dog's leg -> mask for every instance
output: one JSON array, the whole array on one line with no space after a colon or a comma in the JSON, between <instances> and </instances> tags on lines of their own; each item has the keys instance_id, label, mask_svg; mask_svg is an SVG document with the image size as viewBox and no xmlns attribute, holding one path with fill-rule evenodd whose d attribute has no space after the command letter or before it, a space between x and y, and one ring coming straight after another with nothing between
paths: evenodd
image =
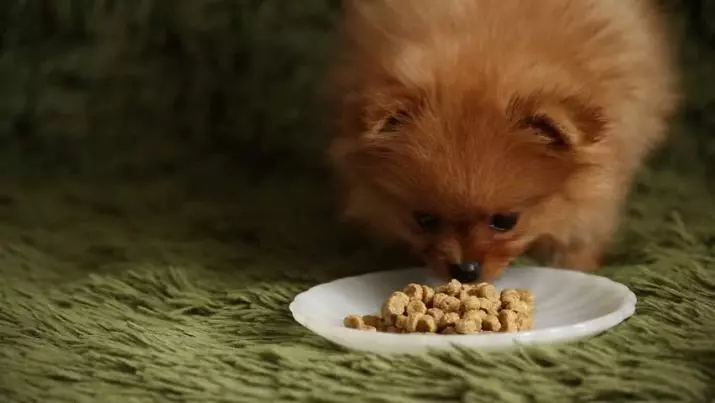
<instances>
[{"instance_id":1,"label":"dog's leg","mask_svg":"<svg viewBox=\"0 0 715 403\"><path fill-rule=\"evenodd\" d=\"M601 266L605 247L605 242L591 241L587 243L576 243L563 247L556 247L553 251L550 261L550 265L554 267L582 271L595 271Z\"/></svg>"},{"instance_id":2,"label":"dog's leg","mask_svg":"<svg viewBox=\"0 0 715 403\"><path fill-rule=\"evenodd\" d=\"M603 243L595 242L584 243L582 242L573 242L569 244L561 243L550 237L543 237L534 242L526 254L541 263L552 267L575 270L588 271L595 271L601 264L604 249Z\"/></svg>"}]
</instances>

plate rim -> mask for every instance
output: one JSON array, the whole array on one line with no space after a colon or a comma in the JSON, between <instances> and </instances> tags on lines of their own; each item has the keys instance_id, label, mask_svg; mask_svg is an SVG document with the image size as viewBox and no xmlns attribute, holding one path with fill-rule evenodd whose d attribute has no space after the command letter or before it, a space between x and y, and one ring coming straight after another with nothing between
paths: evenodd
<instances>
[{"instance_id":1,"label":"plate rim","mask_svg":"<svg viewBox=\"0 0 715 403\"><path fill-rule=\"evenodd\" d=\"M616 309L604 315L575 324L565 325L512 333L468 334L439 335L439 339L454 342L445 344L467 345L473 347L494 347L500 345L504 345L524 343L558 341L565 338L558 335L567 333L566 339L575 339L605 331L623 322L635 313L638 300L634 292L628 286L604 276L580 271L541 266L523 266L514 268L518 270L525 269L566 273L573 276L598 278L602 282L606 282L620 289L622 293L621 301ZM318 336L332 341L333 337L327 337L313 329L326 329L333 336L345 335L352 338L358 334L361 339L378 338L382 340L404 340L409 339L413 342L424 340L434 341L436 335L419 333L401 334L366 332L354 329L322 323L319 319L306 316L296 311L297 304L311 291L320 287L327 287L334 283L382 273L390 273L412 271L423 271L429 269L417 266L400 269L374 271L340 278L314 285L295 296L288 307L295 321ZM477 344L476 340L483 341Z\"/></svg>"}]
</instances>

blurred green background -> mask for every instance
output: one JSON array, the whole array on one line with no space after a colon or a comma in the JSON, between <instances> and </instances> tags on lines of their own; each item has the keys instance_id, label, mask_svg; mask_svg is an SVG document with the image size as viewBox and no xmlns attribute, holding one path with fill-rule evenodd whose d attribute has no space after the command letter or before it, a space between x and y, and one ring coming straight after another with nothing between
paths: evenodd
<instances>
[{"instance_id":1,"label":"blurred green background","mask_svg":"<svg viewBox=\"0 0 715 403\"><path fill-rule=\"evenodd\" d=\"M317 93L332 44L330 32L336 20L340 0L34 0L30 1L6 0L0 6L0 26L4 27L0 57L0 169L5 172L25 171L61 174L147 176L184 172L240 172L256 175L291 173L318 175L324 166L325 116L319 107ZM685 72L683 85L688 98L673 128L677 135L655 161L659 166L701 175L713 172L715 152L715 49L715 0L666 1L661 2L670 14Z\"/></svg>"}]
</instances>

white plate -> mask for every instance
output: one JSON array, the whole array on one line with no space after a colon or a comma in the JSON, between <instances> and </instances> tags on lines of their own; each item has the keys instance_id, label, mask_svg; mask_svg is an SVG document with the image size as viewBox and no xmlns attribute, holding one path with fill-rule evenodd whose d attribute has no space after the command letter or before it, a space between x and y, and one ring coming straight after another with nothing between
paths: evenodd
<instances>
[{"instance_id":1,"label":"white plate","mask_svg":"<svg viewBox=\"0 0 715 403\"><path fill-rule=\"evenodd\" d=\"M501 349L525 345L571 341L599 334L629 318L635 311L636 297L627 287L604 277L573 271L545 268L511 268L494 284L498 288L527 288L533 291L535 298L535 321L533 330L515 333L499 333L468 335L400 334L369 332L345 328L342 322L344 317L350 314L373 314L378 312L383 301L395 290L401 289L410 282L435 285L443 283L432 276L428 270L419 268L403 270L373 273L341 279L316 286L296 296L289 307L296 321L313 332L337 344L351 349L381 353L416 353L431 349L449 348L454 345L483 349Z\"/></svg>"}]
</instances>

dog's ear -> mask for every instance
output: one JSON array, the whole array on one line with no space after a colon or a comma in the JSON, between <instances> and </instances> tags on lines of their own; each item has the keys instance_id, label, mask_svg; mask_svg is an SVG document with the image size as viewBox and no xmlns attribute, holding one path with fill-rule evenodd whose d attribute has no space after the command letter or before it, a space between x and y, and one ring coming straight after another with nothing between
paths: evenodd
<instances>
[{"instance_id":1,"label":"dog's ear","mask_svg":"<svg viewBox=\"0 0 715 403\"><path fill-rule=\"evenodd\" d=\"M406 91L404 87L391 80L385 80L380 84L375 86L375 90L363 97L363 129L365 137L376 139L390 138L401 135L414 122L419 110L419 101Z\"/></svg>"},{"instance_id":2,"label":"dog's ear","mask_svg":"<svg viewBox=\"0 0 715 403\"><path fill-rule=\"evenodd\" d=\"M577 139L577 144L586 145L599 142L603 137L607 130L607 122L602 109L597 106L593 106L581 101L575 97L563 99L560 103L564 114L564 119L567 119L576 131Z\"/></svg>"},{"instance_id":3,"label":"dog's ear","mask_svg":"<svg viewBox=\"0 0 715 403\"><path fill-rule=\"evenodd\" d=\"M407 109L396 107L395 108L385 109L366 113L366 128L365 135L372 138L382 138L389 136L397 135L401 132L411 123L412 117Z\"/></svg>"},{"instance_id":4,"label":"dog's ear","mask_svg":"<svg viewBox=\"0 0 715 403\"><path fill-rule=\"evenodd\" d=\"M572 149L596 143L600 140L605 132L606 124L599 108L589 106L575 98L568 98L549 102L542 99L538 101L534 99L517 101L512 108L512 113L519 127L530 131L540 137L552 147L558 149Z\"/></svg>"}]
</instances>

